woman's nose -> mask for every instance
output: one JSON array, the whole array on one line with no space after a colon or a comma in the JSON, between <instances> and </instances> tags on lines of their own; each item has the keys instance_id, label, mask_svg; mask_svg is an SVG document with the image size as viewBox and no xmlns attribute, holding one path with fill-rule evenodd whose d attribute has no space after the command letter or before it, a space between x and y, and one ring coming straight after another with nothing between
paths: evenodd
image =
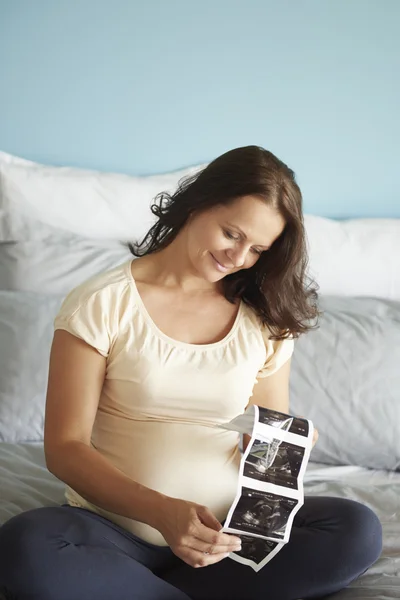
<instances>
[{"instance_id":1,"label":"woman's nose","mask_svg":"<svg viewBox=\"0 0 400 600\"><path fill-rule=\"evenodd\" d=\"M247 249L243 247L237 247L230 249L227 253L230 259L235 267L242 267L245 262L247 254Z\"/></svg>"}]
</instances>

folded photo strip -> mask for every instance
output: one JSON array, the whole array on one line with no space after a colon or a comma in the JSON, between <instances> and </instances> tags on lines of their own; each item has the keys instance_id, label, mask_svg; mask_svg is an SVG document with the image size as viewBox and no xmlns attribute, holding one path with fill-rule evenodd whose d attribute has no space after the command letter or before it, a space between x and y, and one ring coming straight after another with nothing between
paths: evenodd
<instances>
[{"instance_id":1,"label":"folded photo strip","mask_svg":"<svg viewBox=\"0 0 400 600\"><path fill-rule=\"evenodd\" d=\"M241 459L237 493L224 524L223 531L240 537L242 541L242 548L240 552L232 552L229 557L258 571L266 564L289 542L293 519L304 502L303 481L312 446L314 428L311 421L265 408L251 405L243 414L219 427L252 436Z\"/></svg>"}]
</instances>

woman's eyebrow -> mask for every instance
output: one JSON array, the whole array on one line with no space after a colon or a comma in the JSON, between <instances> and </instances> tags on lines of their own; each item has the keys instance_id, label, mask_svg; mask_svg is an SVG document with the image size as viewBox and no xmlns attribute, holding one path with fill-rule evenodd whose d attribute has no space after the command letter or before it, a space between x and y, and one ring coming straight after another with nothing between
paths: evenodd
<instances>
[{"instance_id":1,"label":"woman's eyebrow","mask_svg":"<svg viewBox=\"0 0 400 600\"><path fill-rule=\"evenodd\" d=\"M243 230L238 226L232 223L227 223L228 226L233 228L237 230L243 237L243 238L247 240L248 239L247 236ZM267 245L259 244L255 244L256 247L260 247L268 249L270 247Z\"/></svg>"}]
</instances>

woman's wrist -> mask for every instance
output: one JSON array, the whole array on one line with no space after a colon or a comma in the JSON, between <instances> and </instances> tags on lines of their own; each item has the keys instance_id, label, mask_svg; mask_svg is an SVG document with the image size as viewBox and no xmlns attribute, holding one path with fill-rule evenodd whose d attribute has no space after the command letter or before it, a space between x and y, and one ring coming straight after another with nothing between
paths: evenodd
<instances>
[{"instance_id":1,"label":"woman's wrist","mask_svg":"<svg viewBox=\"0 0 400 600\"><path fill-rule=\"evenodd\" d=\"M165 507L168 497L161 493L146 487L136 484L140 488L135 490L132 505L132 514L130 518L144 523L158 530L164 513L165 513Z\"/></svg>"}]
</instances>

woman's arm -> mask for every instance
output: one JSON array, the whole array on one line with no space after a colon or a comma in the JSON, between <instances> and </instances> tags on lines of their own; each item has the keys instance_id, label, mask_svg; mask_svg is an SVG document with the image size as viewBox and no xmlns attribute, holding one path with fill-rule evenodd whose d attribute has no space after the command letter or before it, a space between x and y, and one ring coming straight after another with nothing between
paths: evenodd
<instances>
[{"instance_id":1,"label":"woman's arm","mask_svg":"<svg viewBox=\"0 0 400 600\"><path fill-rule=\"evenodd\" d=\"M256 383L253 390L253 394L250 399L249 405L256 405L283 413L288 414L289 410L289 383L291 359L289 359L272 375L258 379L258 383ZM245 450L251 438L248 434L243 436L243 450Z\"/></svg>"},{"instance_id":2,"label":"woman's arm","mask_svg":"<svg viewBox=\"0 0 400 600\"><path fill-rule=\"evenodd\" d=\"M45 422L44 444L47 467L55 476L66 483L89 501L108 511L157 527L156 518L164 495L141 485L127 477L100 454L90 446L91 434L105 375L106 361L96 350L78 338L63 330L56 330L51 351Z\"/></svg>"},{"instance_id":3,"label":"woman's arm","mask_svg":"<svg viewBox=\"0 0 400 600\"><path fill-rule=\"evenodd\" d=\"M200 567L215 563L226 557L228 553L238 549L241 538L221 532L222 526L208 508L195 503L166 496L131 480L94 449L90 445L91 435L105 375L106 361L96 350L78 338L63 330L56 330L51 352L44 435L45 455L48 468L55 476L69 485L87 500L106 510L147 524L159 530L174 553L191 566Z\"/></svg>"},{"instance_id":4,"label":"woman's arm","mask_svg":"<svg viewBox=\"0 0 400 600\"><path fill-rule=\"evenodd\" d=\"M289 414L289 383L291 363L291 359L289 359L273 375L259 379L257 384L255 384L252 397L250 399L249 405L252 404L287 414ZM245 450L251 438L247 435L243 436L243 451ZM318 430L314 428L313 442L312 446L314 446L318 440L319 435Z\"/></svg>"}]
</instances>

